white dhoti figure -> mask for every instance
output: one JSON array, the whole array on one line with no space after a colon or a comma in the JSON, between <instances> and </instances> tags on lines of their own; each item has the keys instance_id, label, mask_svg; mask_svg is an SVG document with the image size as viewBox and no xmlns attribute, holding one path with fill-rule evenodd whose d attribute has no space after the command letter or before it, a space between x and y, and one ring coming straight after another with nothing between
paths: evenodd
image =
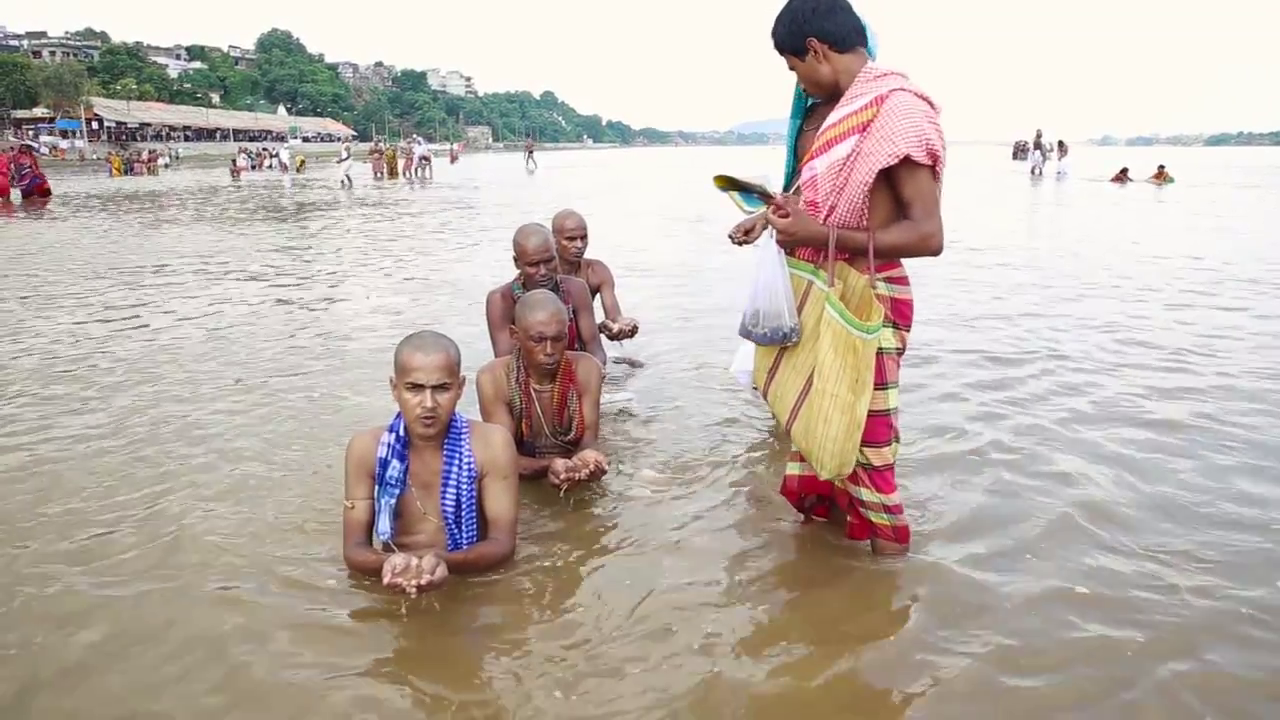
<instances>
[{"instance_id":1,"label":"white dhoti figure","mask_svg":"<svg viewBox=\"0 0 1280 720\"><path fill-rule=\"evenodd\" d=\"M1042 174L1045 163L1045 157L1042 151L1038 150L1033 150L1030 156L1031 170L1032 174Z\"/></svg>"}]
</instances>

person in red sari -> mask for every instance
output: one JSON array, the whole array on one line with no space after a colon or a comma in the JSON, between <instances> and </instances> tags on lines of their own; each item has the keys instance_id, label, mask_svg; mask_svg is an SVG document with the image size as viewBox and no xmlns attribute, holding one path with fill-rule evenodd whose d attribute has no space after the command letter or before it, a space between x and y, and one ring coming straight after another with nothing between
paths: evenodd
<instances>
[{"instance_id":1,"label":"person in red sari","mask_svg":"<svg viewBox=\"0 0 1280 720\"><path fill-rule=\"evenodd\" d=\"M47 178L41 170L36 155L28 145L21 145L13 157L13 172L16 182L14 183L18 189L23 200L34 199L46 199L52 196L50 185Z\"/></svg>"},{"instance_id":2,"label":"person in red sari","mask_svg":"<svg viewBox=\"0 0 1280 720\"><path fill-rule=\"evenodd\" d=\"M11 190L11 156L9 150L0 150L0 201L6 201L10 200Z\"/></svg>"},{"instance_id":3,"label":"person in red sari","mask_svg":"<svg viewBox=\"0 0 1280 720\"><path fill-rule=\"evenodd\" d=\"M877 260L875 292L886 314L875 371L875 390L863 436L855 472L841 481L820 480L797 451L790 455L780 492L805 516L844 522L847 538L869 541L877 554L904 554L910 549L910 531L898 493L896 463L899 438L897 419L898 373L915 312L902 259L941 255L944 235L940 211L940 189L946 149L935 103L904 76L875 64L868 56L868 29L847 0L789 0L779 13L772 29L773 44L811 101L796 139L797 179L788 178L787 187L797 187L798 193L777 197L761 220L775 231L778 244L792 257L816 264L825 264L830 230L835 229L835 259L867 273L867 254L872 243ZM729 233L735 244L750 244L765 227L749 218Z\"/></svg>"}]
</instances>

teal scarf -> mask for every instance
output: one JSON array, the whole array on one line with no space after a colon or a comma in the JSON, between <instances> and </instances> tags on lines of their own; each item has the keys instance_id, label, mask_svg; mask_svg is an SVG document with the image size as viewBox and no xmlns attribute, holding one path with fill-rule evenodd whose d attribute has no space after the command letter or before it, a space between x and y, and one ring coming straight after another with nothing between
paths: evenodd
<instances>
[{"instance_id":1,"label":"teal scarf","mask_svg":"<svg viewBox=\"0 0 1280 720\"><path fill-rule=\"evenodd\" d=\"M792 190L793 176L796 171L796 164L800 159L795 156L796 139L801 130L805 116L809 107L814 101L806 95L801 86L797 83L794 90L789 120L786 163L783 179L784 184L783 188L784 192ZM867 46L867 52L871 60L875 60L877 55L877 38L868 23L866 27L868 41Z\"/></svg>"}]
</instances>

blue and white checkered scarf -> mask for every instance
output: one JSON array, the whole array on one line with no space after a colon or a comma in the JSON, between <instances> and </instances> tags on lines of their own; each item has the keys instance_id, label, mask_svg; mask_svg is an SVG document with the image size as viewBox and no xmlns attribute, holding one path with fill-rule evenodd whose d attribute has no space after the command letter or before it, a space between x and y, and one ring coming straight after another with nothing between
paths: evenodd
<instances>
[{"instance_id":1,"label":"blue and white checkered scarf","mask_svg":"<svg viewBox=\"0 0 1280 720\"><path fill-rule=\"evenodd\" d=\"M441 473L440 504L448 552L460 551L479 542L478 471L471 445L471 436L468 419L456 412L450 420L443 447ZM408 482L408 436L403 416L397 413L381 437L377 450L375 480L375 535L381 543L389 543L394 535L394 522L396 505Z\"/></svg>"}]
</instances>

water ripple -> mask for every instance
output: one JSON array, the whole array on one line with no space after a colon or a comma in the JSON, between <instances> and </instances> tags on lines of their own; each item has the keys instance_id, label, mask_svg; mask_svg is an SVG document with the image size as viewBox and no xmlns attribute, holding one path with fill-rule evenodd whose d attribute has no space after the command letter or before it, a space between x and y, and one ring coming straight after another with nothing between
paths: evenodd
<instances>
[{"instance_id":1,"label":"water ripple","mask_svg":"<svg viewBox=\"0 0 1280 720\"><path fill-rule=\"evenodd\" d=\"M912 559L880 563L821 526L803 526L774 490L785 452L770 415L726 373L751 256L722 242L734 212L705 182L713 172L759 175L782 163L779 148L550 153L533 175L507 155L469 157L430 184L364 182L344 193L326 165L301 178L254 174L231 184L221 168L189 166L156 178L106 179L94 168L57 168L57 199L46 208L9 208L0 219L0 524L7 553L0 555L0 703L6 717L102 717L101 708L132 708L130 717L628 718L931 717L1261 718L1274 716L1280 615L1272 548L1280 539L1280 405L1278 249L1264 229L1280 224L1270 190L1280 184L1280 156L1268 150L1081 149L1070 181L1031 182L994 147L956 146L944 196L949 248L943 259L910 264L919 310L904 368L902 484L917 543ZM647 329L623 350L648 364L609 379L636 400L606 413L603 433L616 470L606 485L567 499L535 486L525 493L517 563L409 602L345 574L338 549L341 451L350 432L386 420L390 347L410 329L440 327L460 341L468 374L488 358L482 295L511 274L510 231L573 204L591 221L592 252L612 264L624 305ZM1095 179L1146 159L1176 166L1185 184L1118 188ZM634 197L664 197L656 208L638 209Z\"/></svg>"}]
</instances>

